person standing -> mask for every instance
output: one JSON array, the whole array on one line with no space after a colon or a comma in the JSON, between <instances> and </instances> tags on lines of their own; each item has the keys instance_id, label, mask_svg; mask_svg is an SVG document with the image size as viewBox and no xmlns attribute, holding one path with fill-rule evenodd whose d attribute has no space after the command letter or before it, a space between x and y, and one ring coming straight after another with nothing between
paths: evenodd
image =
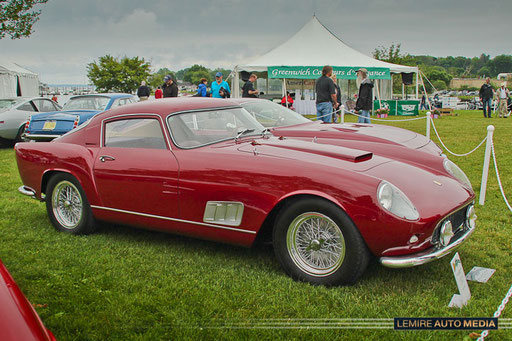
<instances>
[{"instance_id":1,"label":"person standing","mask_svg":"<svg viewBox=\"0 0 512 341\"><path fill-rule=\"evenodd\" d=\"M150 91L149 87L146 86L146 82L142 80L141 85L138 89L137 93L137 97L138 95L140 101L147 101L150 95Z\"/></svg>"},{"instance_id":2,"label":"person standing","mask_svg":"<svg viewBox=\"0 0 512 341\"><path fill-rule=\"evenodd\" d=\"M243 85L242 90L242 97L255 98L259 97L256 95L260 92L259 91L254 89L254 82L256 82L257 78L256 74L251 74L248 81Z\"/></svg>"},{"instance_id":3,"label":"person standing","mask_svg":"<svg viewBox=\"0 0 512 341\"><path fill-rule=\"evenodd\" d=\"M164 83L162 87L163 95L164 98L173 97L177 97L178 95L178 88L176 83L171 75L166 75L164 78Z\"/></svg>"},{"instance_id":4,"label":"person standing","mask_svg":"<svg viewBox=\"0 0 512 341\"><path fill-rule=\"evenodd\" d=\"M483 113L484 117L490 118L491 116L491 104L493 97L493 89L490 83L490 78L488 77L485 82L481 87L479 92L479 96L481 101L483 105Z\"/></svg>"},{"instance_id":5,"label":"person standing","mask_svg":"<svg viewBox=\"0 0 512 341\"><path fill-rule=\"evenodd\" d=\"M370 111L372 107L372 90L374 86L372 82L368 78L368 71L364 68L360 68L357 72L357 76L360 83L359 91L355 109L356 113L360 115L358 119L358 123L370 123Z\"/></svg>"},{"instance_id":6,"label":"person standing","mask_svg":"<svg viewBox=\"0 0 512 341\"><path fill-rule=\"evenodd\" d=\"M316 101L317 115L317 119L327 123L331 123L333 109L338 107L339 103L337 102L336 91L333 80L330 78L332 75L333 69L330 65L325 65L322 70L322 76L316 80L316 93L317 97Z\"/></svg>"},{"instance_id":7,"label":"person standing","mask_svg":"<svg viewBox=\"0 0 512 341\"><path fill-rule=\"evenodd\" d=\"M216 80L211 84L211 89L212 97L217 98L229 98L230 96L231 91L229 85L226 81L223 81L223 75L221 72L217 72L215 76Z\"/></svg>"},{"instance_id":8,"label":"person standing","mask_svg":"<svg viewBox=\"0 0 512 341\"><path fill-rule=\"evenodd\" d=\"M285 97L284 95L281 101L281 105L286 107L291 108L293 105L294 101L290 93L287 90L287 93Z\"/></svg>"},{"instance_id":9,"label":"person standing","mask_svg":"<svg viewBox=\"0 0 512 341\"><path fill-rule=\"evenodd\" d=\"M159 99L163 97L163 92L160 86L158 86L158 87L155 91L155 99Z\"/></svg>"},{"instance_id":10,"label":"person standing","mask_svg":"<svg viewBox=\"0 0 512 341\"><path fill-rule=\"evenodd\" d=\"M424 92L422 92L422 95L420 105L420 110L427 110L426 101L426 97Z\"/></svg>"},{"instance_id":11,"label":"person standing","mask_svg":"<svg viewBox=\"0 0 512 341\"><path fill-rule=\"evenodd\" d=\"M338 105L341 105L341 90L338 84L337 83L337 78L336 74L333 73L331 77L332 81L333 80L336 91L336 97ZM333 122L337 123L337 118L339 114L339 112L338 111L338 115L334 112L333 113Z\"/></svg>"},{"instance_id":12,"label":"person standing","mask_svg":"<svg viewBox=\"0 0 512 341\"><path fill-rule=\"evenodd\" d=\"M208 93L207 92L207 79L205 78L201 78L198 87L196 96L199 97L207 97Z\"/></svg>"},{"instance_id":13,"label":"person standing","mask_svg":"<svg viewBox=\"0 0 512 341\"><path fill-rule=\"evenodd\" d=\"M502 84L501 82L501 87L497 89L496 93L499 105L498 110L499 117L508 117L508 113L507 104L509 95L509 91L506 87L506 83L504 81Z\"/></svg>"}]
</instances>

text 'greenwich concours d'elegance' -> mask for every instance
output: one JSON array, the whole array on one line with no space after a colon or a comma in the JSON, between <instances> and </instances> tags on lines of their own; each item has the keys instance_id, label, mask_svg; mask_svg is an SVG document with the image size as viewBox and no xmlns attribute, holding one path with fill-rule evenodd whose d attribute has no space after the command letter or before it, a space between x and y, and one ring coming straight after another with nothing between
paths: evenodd
<instances>
[{"instance_id":1,"label":"text 'greenwich concours d'elegance'","mask_svg":"<svg viewBox=\"0 0 512 341\"><path fill-rule=\"evenodd\" d=\"M0 2L0 158L2 164L0 246L0 340L213 340L296 339L505 340L512 339L509 300L512 295L510 250L512 157L508 150L512 120L512 56L502 49L507 33L504 14L497 14L492 27L481 26L467 40L454 32L473 29L482 18L466 11L465 6L486 10L479 2L446 4L443 11L412 1L400 15L387 2L345 4L293 2L250 4L157 2L144 4L111 0L102 4L57 0L10 0ZM359 14L339 20L346 11ZM501 12L510 13L512 4L506 4Z\"/></svg>"}]
</instances>

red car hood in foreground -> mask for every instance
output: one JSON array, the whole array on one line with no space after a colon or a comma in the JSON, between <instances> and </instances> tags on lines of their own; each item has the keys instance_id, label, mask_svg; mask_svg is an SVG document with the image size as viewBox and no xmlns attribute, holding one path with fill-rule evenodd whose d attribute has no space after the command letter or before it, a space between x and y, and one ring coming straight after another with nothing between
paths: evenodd
<instances>
[{"instance_id":1,"label":"red car hood in foreground","mask_svg":"<svg viewBox=\"0 0 512 341\"><path fill-rule=\"evenodd\" d=\"M0 340L5 341L16 341L21 340L25 341L34 340L56 340L51 332L45 328L41 320L32 306L23 294L1 261L0 262Z\"/></svg>"},{"instance_id":2,"label":"red car hood in foreground","mask_svg":"<svg viewBox=\"0 0 512 341\"><path fill-rule=\"evenodd\" d=\"M378 143L402 145L412 149L419 149L439 155L441 151L437 146L423 135L407 130L395 127L375 124L359 124L355 123L335 124L326 124L319 122L308 123L290 126L276 127L271 129L272 133L277 136L304 138L315 138L345 140L355 140Z\"/></svg>"}]
</instances>

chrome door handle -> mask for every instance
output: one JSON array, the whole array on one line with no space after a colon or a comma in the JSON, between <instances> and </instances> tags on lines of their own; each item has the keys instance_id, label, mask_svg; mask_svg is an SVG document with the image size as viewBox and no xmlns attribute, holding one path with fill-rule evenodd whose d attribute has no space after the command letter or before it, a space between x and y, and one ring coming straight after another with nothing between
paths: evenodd
<instances>
[{"instance_id":1,"label":"chrome door handle","mask_svg":"<svg viewBox=\"0 0 512 341\"><path fill-rule=\"evenodd\" d=\"M103 155L99 157L99 159L101 162L110 161L114 161L115 159L115 157L109 156L107 155Z\"/></svg>"}]
</instances>

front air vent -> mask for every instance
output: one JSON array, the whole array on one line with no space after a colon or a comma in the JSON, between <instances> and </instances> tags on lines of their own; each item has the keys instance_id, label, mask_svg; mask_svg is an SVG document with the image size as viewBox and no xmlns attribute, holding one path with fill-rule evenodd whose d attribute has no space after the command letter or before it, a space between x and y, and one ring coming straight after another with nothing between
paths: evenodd
<instances>
[{"instance_id":1,"label":"front air vent","mask_svg":"<svg viewBox=\"0 0 512 341\"><path fill-rule=\"evenodd\" d=\"M239 226L241 223L243 215L244 207L243 203L239 202L211 201L206 204L203 221L206 223L212 223L225 225L232 226Z\"/></svg>"}]
</instances>

